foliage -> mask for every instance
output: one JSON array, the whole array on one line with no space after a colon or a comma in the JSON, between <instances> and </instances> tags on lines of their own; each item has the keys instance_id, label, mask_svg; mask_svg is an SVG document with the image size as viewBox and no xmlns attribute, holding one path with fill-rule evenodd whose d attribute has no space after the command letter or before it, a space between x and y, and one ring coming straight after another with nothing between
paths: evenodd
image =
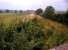
<instances>
[{"instance_id":1,"label":"foliage","mask_svg":"<svg viewBox=\"0 0 68 50\"><path fill-rule=\"evenodd\" d=\"M61 11L57 13L54 12L56 12L54 8L52 6L48 6L45 10L42 15L45 19L46 18L59 22L64 24L68 26L68 22L67 24L68 20L68 10L65 12L61 12Z\"/></svg>"},{"instance_id":2,"label":"foliage","mask_svg":"<svg viewBox=\"0 0 68 50\"><path fill-rule=\"evenodd\" d=\"M44 31L42 30L42 27L36 23L31 21L30 22L25 23L21 26L21 31L16 34L16 44L18 47L16 47L18 50L29 50L32 49L33 47L40 44L43 44L42 42L44 42L45 36L44 36ZM18 29L19 30L19 29ZM20 47L20 48L19 48Z\"/></svg>"},{"instance_id":3,"label":"foliage","mask_svg":"<svg viewBox=\"0 0 68 50\"><path fill-rule=\"evenodd\" d=\"M43 11L40 7L39 9L38 9L34 12L38 15L41 15Z\"/></svg>"},{"instance_id":4,"label":"foliage","mask_svg":"<svg viewBox=\"0 0 68 50\"><path fill-rule=\"evenodd\" d=\"M1 39L0 42L1 46L0 44L0 49L3 50L3 49L8 50L29 50L33 48L34 46L38 45L43 44L45 38L44 34L44 30L43 32L42 27L34 22L31 21L23 24L22 23L16 24L12 25L14 24L9 24L9 27L8 25L6 29L5 27L6 27L4 24L1 24L0 28L1 26L0 32L0 36L1 34L0 39Z\"/></svg>"},{"instance_id":5,"label":"foliage","mask_svg":"<svg viewBox=\"0 0 68 50\"><path fill-rule=\"evenodd\" d=\"M13 26L11 25L6 27L4 23L0 23L0 49L3 50L13 50L14 44L14 30L15 30Z\"/></svg>"},{"instance_id":6,"label":"foliage","mask_svg":"<svg viewBox=\"0 0 68 50\"><path fill-rule=\"evenodd\" d=\"M55 9L51 6L47 6L47 7L44 12L42 16L49 18L52 17L55 12Z\"/></svg>"},{"instance_id":7,"label":"foliage","mask_svg":"<svg viewBox=\"0 0 68 50\"><path fill-rule=\"evenodd\" d=\"M11 17L7 16L9 17L1 17L0 20L0 50L47 50L51 48L59 45L63 43L68 41L68 32L62 32L55 30L51 29L47 28L49 29L43 27L43 24L42 23L44 22L40 22L39 20L39 22L36 20L35 19L31 21L25 22L24 23L20 20L22 19L17 19L21 17L18 17L14 16L16 17L12 16L14 17L9 16ZM46 27L46 23L45 23L44 24ZM44 21L45 22L45 19ZM42 24L39 24L40 23Z\"/></svg>"},{"instance_id":8,"label":"foliage","mask_svg":"<svg viewBox=\"0 0 68 50\"><path fill-rule=\"evenodd\" d=\"M2 10L0 10L0 13L2 13Z\"/></svg>"},{"instance_id":9,"label":"foliage","mask_svg":"<svg viewBox=\"0 0 68 50\"><path fill-rule=\"evenodd\" d=\"M8 13L11 11L7 9L6 8L5 12Z\"/></svg>"}]
</instances>

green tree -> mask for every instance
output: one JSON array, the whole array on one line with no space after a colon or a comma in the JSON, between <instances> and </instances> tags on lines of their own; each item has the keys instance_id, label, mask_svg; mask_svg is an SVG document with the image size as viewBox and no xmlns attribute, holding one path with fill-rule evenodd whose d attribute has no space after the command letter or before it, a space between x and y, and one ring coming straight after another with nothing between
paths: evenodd
<instances>
[{"instance_id":1,"label":"green tree","mask_svg":"<svg viewBox=\"0 0 68 50\"><path fill-rule=\"evenodd\" d=\"M41 15L43 11L40 7L39 9L38 9L34 12L38 15Z\"/></svg>"},{"instance_id":2,"label":"green tree","mask_svg":"<svg viewBox=\"0 0 68 50\"><path fill-rule=\"evenodd\" d=\"M68 8L65 14L65 15L68 20Z\"/></svg>"},{"instance_id":3,"label":"green tree","mask_svg":"<svg viewBox=\"0 0 68 50\"><path fill-rule=\"evenodd\" d=\"M68 24L68 8L65 14L64 21L67 26Z\"/></svg>"},{"instance_id":4,"label":"green tree","mask_svg":"<svg viewBox=\"0 0 68 50\"><path fill-rule=\"evenodd\" d=\"M49 17L50 19L51 15L52 17L55 11L55 9L51 6L47 6L47 7L44 12L43 15L45 17Z\"/></svg>"},{"instance_id":5,"label":"green tree","mask_svg":"<svg viewBox=\"0 0 68 50\"><path fill-rule=\"evenodd\" d=\"M11 11L7 9L6 8L5 12L8 13Z\"/></svg>"},{"instance_id":6,"label":"green tree","mask_svg":"<svg viewBox=\"0 0 68 50\"><path fill-rule=\"evenodd\" d=\"M15 10L13 11L16 13L19 11Z\"/></svg>"},{"instance_id":7,"label":"green tree","mask_svg":"<svg viewBox=\"0 0 68 50\"><path fill-rule=\"evenodd\" d=\"M1 13L4 11L0 10L0 14Z\"/></svg>"},{"instance_id":8,"label":"green tree","mask_svg":"<svg viewBox=\"0 0 68 50\"><path fill-rule=\"evenodd\" d=\"M18 11L21 13L23 13L23 10Z\"/></svg>"}]
</instances>

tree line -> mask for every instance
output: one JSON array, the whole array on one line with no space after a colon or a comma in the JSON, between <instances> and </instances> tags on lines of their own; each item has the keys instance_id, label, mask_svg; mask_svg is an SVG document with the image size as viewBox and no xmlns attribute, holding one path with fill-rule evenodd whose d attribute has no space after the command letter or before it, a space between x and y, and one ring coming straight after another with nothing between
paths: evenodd
<instances>
[{"instance_id":1,"label":"tree line","mask_svg":"<svg viewBox=\"0 0 68 50\"><path fill-rule=\"evenodd\" d=\"M57 11L53 8L55 7L49 6L47 6L47 9L46 7L44 11L40 8L35 11L36 14L39 15L43 16L45 18L51 19L55 21L57 21L66 25L68 25L67 21L68 23L68 8L67 11L64 12L62 11L55 12Z\"/></svg>"},{"instance_id":2,"label":"tree line","mask_svg":"<svg viewBox=\"0 0 68 50\"><path fill-rule=\"evenodd\" d=\"M0 13L23 13L23 10L11 10L5 9L7 10L0 10Z\"/></svg>"}]
</instances>

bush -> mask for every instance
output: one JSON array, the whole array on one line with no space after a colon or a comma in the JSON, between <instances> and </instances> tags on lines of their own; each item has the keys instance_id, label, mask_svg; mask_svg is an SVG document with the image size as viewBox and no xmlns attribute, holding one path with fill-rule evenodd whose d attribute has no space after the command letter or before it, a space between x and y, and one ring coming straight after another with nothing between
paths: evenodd
<instances>
[{"instance_id":1,"label":"bush","mask_svg":"<svg viewBox=\"0 0 68 50\"><path fill-rule=\"evenodd\" d=\"M4 24L1 24L0 27L0 49L3 50L28 50L32 49L36 46L41 45L39 44L43 44L45 37L45 35L43 34L45 34L42 27L38 24L32 21L28 22L23 24L22 23L16 24L7 24L10 25L6 27Z\"/></svg>"},{"instance_id":2,"label":"bush","mask_svg":"<svg viewBox=\"0 0 68 50\"><path fill-rule=\"evenodd\" d=\"M12 50L14 46L14 35L15 31L14 33L14 28L11 24L11 26L7 26L7 28L4 23L1 23L0 28L0 49L3 50Z\"/></svg>"},{"instance_id":3,"label":"bush","mask_svg":"<svg viewBox=\"0 0 68 50\"><path fill-rule=\"evenodd\" d=\"M21 32L16 34L16 47L17 45L16 49L21 50L28 50L32 49L33 50L34 47L38 45L43 44L45 38L45 34L42 27L36 23L32 21L25 23L22 25L22 29ZM20 48L19 49L19 47L20 47Z\"/></svg>"}]
</instances>

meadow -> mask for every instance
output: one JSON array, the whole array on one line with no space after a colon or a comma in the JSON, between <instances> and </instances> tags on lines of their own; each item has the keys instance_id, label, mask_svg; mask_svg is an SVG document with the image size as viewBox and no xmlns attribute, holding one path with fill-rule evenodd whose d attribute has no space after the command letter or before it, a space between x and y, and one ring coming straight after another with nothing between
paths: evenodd
<instances>
[{"instance_id":1,"label":"meadow","mask_svg":"<svg viewBox=\"0 0 68 50\"><path fill-rule=\"evenodd\" d=\"M33 16L29 14L24 15L26 14L16 14L12 13L14 14L8 13L1 13L0 16L0 50L47 50L54 47L58 46L64 43L68 42L68 27L62 24L55 21L53 21L49 19L45 18L45 19L41 16L37 15L33 15Z\"/></svg>"}]
</instances>

